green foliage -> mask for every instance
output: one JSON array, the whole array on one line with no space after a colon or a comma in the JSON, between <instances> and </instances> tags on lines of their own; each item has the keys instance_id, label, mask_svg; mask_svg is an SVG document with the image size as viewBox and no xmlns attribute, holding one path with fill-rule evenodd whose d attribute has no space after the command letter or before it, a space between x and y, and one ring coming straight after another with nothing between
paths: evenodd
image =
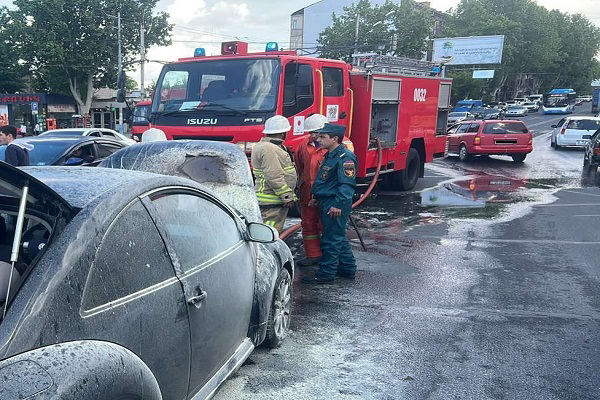
<instances>
[{"instance_id":1,"label":"green foliage","mask_svg":"<svg viewBox=\"0 0 600 400\"><path fill-rule=\"evenodd\" d=\"M416 8L411 0L402 1L401 5L388 1L383 5L371 5L368 0L361 0L357 3L345 8L342 15L332 14L333 23L319 34L317 50L321 57L349 60L353 52L375 52L417 58L427 49L426 37L430 34L432 23L430 14L424 9ZM358 41L356 42L356 28L357 14L359 19Z\"/></svg>"},{"instance_id":2,"label":"green foliage","mask_svg":"<svg viewBox=\"0 0 600 400\"><path fill-rule=\"evenodd\" d=\"M18 63L19 59L19 56L15 48L4 40L1 40L6 28L5 28L9 20L6 13L6 9L4 6L0 11L0 54L2 54L2 60L0 66L0 92L9 93L13 93L21 91L24 86L23 78L26 73L26 69Z\"/></svg>"},{"instance_id":3,"label":"green foliage","mask_svg":"<svg viewBox=\"0 0 600 400\"><path fill-rule=\"evenodd\" d=\"M122 21L122 41L123 63L126 68L131 68L139 55L140 21L144 17L146 46L170 44L171 27L168 23L166 13L152 14L157 0L15 0L13 10L4 10L4 15L11 20L4 33L5 40L9 40L13 45L20 58L24 60L38 86L52 92L71 93L85 113L89 110L92 87L115 87L116 83L118 55L117 32L117 12L121 11Z\"/></svg>"},{"instance_id":4,"label":"green foliage","mask_svg":"<svg viewBox=\"0 0 600 400\"><path fill-rule=\"evenodd\" d=\"M572 15L555 10L551 11L539 5L534 0L463 0L452 13L452 18L448 21L446 35L454 36L505 35L505 39L502 66L485 66L496 70L496 76L489 84L493 92L498 93L502 90L504 98L513 97L523 94L543 92L553 87L571 87L578 91L588 93L597 63L595 58L600 50L600 30L586 18L578 14ZM453 92L460 98L465 96L460 91L469 85L455 85Z\"/></svg>"}]
</instances>

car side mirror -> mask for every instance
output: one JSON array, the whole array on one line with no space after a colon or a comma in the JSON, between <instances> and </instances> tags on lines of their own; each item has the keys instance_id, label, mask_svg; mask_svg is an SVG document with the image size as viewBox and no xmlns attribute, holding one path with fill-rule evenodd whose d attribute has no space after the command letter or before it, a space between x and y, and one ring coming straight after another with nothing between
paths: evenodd
<instances>
[{"instance_id":1,"label":"car side mirror","mask_svg":"<svg viewBox=\"0 0 600 400\"><path fill-rule=\"evenodd\" d=\"M63 165L68 166L73 166L82 165L84 162L83 158L71 157L65 161Z\"/></svg>"},{"instance_id":2,"label":"car side mirror","mask_svg":"<svg viewBox=\"0 0 600 400\"><path fill-rule=\"evenodd\" d=\"M261 223L252 222L247 225L247 230L248 240L261 243L271 243L275 241L279 238L278 232L273 228Z\"/></svg>"},{"instance_id":3,"label":"car side mirror","mask_svg":"<svg viewBox=\"0 0 600 400\"><path fill-rule=\"evenodd\" d=\"M551 128L556 128L557 126L558 125L555 124L551 125Z\"/></svg>"}]
</instances>

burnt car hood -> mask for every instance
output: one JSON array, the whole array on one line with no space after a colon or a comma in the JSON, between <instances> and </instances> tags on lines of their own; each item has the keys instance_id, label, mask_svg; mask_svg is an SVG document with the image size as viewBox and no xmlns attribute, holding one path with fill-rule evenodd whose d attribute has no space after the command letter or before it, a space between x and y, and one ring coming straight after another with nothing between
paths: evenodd
<instances>
[{"instance_id":1,"label":"burnt car hood","mask_svg":"<svg viewBox=\"0 0 600 400\"><path fill-rule=\"evenodd\" d=\"M75 210L73 206L51 188L26 172L0 160L0 194L11 197L20 198L24 186L27 181L29 185L28 198L28 203L35 205L37 203L47 203L49 202L70 215L74 214Z\"/></svg>"},{"instance_id":2,"label":"burnt car hood","mask_svg":"<svg viewBox=\"0 0 600 400\"><path fill-rule=\"evenodd\" d=\"M142 143L123 148L101 162L98 167L135 170L187 178L202 184L210 189L229 205L237 210L250 222L262 222L254 188L254 183L246 155L237 145L221 142L197 140L166 141Z\"/></svg>"}]
</instances>

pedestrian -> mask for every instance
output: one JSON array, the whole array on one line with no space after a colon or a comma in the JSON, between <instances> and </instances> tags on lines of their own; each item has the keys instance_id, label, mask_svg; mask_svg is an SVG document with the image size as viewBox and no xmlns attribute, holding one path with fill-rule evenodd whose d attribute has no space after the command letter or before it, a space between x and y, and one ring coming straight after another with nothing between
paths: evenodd
<instances>
[{"instance_id":1,"label":"pedestrian","mask_svg":"<svg viewBox=\"0 0 600 400\"><path fill-rule=\"evenodd\" d=\"M39 123L36 123L34 127L34 135L37 136L41 133L41 128Z\"/></svg>"},{"instance_id":2,"label":"pedestrian","mask_svg":"<svg viewBox=\"0 0 600 400\"><path fill-rule=\"evenodd\" d=\"M29 166L29 155L28 151L32 147L15 140L17 137L17 128L11 125L5 125L0 127L0 145L7 145L5 152L5 162L14 166Z\"/></svg>"},{"instance_id":3,"label":"pedestrian","mask_svg":"<svg viewBox=\"0 0 600 400\"><path fill-rule=\"evenodd\" d=\"M306 119L304 125L304 131L310 133L298 146L295 152L295 159L299 180L299 200L301 215L301 222L302 232L305 254L305 258L297 263L301 266L309 266L317 264L321 255L320 241L322 229L322 226L319 214L319 210L317 206L309 206L312 196L311 190L316 178L320 167L327 152L325 148L321 147L318 140L319 136L317 130L322 128L327 121L326 116L319 114L313 114Z\"/></svg>"},{"instance_id":4,"label":"pedestrian","mask_svg":"<svg viewBox=\"0 0 600 400\"><path fill-rule=\"evenodd\" d=\"M357 157L342 144L346 127L341 125L326 123L322 129L318 130L320 145L328 151L320 168L315 182L312 189L313 198L309 205L318 205L323 226L323 231L320 242L322 255L319 261L319 269L314 275L302 277L302 283L328 283L333 281L336 276L354 280L356 271L356 262L346 235L346 225L349 219L352 206L352 200L356 187Z\"/></svg>"},{"instance_id":5,"label":"pedestrian","mask_svg":"<svg viewBox=\"0 0 600 400\"><path fill-rule=\"evenodd\" d=\"M20 127L20 132L23 137L25 137L27 134L27 127L23 122Z\"/></svg>"},{"instance_id":6,"label":"pedestrian","mask_svg":"<svg viewBox=\"0 0 600 400\"><path fill-rule=\"evenodd\" d=\"M281 233L289 208L294 206L296 198L295 191L297 180L296 170L289 154L283 143L291 126L286 118L280 115L276 115L266 120L263 132L267 136L254 146L251 157L251 161L255 178L255 189L262 216L264 223L275 228Z\"/></svg>"}]
</instances>

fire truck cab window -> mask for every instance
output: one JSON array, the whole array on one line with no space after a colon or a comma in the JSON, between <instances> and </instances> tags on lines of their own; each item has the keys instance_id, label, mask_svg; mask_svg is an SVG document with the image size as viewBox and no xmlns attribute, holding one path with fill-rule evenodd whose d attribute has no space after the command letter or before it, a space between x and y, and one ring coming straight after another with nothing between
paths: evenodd
<instances>
[{"instance_id":1,"label":"fire truck cab window","mask_svg":"<svg viewBox=\"0 0 600 400\"><path fill-rule=\"evenodd\" d=\"M313 68L309 65L292 62L287 64L285 68L284 87L283 110L283 115L287 117L293 116L310 107L314 102Z\"/></svg>"},{"instance_id":2,"label":"fire truck cab window","mask_svg":"<svg viewBox=\"0 0 600 400\"><path fill-rule=\"evenodd\" d=\"M343 72L341 68L323 67L322 70L323 74L324 88L324 96L335 97L340 97L344 95L343 86Z\"/></svg>"},{"instance_id":3,"label":"fire truck cab window","mask_svg":"<svg viewBox=\"0 0 600 400\"><path fill-rule=\"evenodd\" d=\"M246 112L251 111L273 111L276 106L276 100L281 72L280 67L280 61L276 59L232 59L225 60L212 60L171 64L158 81L157 90L161 94L160 101L153 101L152 112L177 111L193 114L197 112L206 117L217 114L230 113L237 110Z\"/></svg>"}]
</instances>

